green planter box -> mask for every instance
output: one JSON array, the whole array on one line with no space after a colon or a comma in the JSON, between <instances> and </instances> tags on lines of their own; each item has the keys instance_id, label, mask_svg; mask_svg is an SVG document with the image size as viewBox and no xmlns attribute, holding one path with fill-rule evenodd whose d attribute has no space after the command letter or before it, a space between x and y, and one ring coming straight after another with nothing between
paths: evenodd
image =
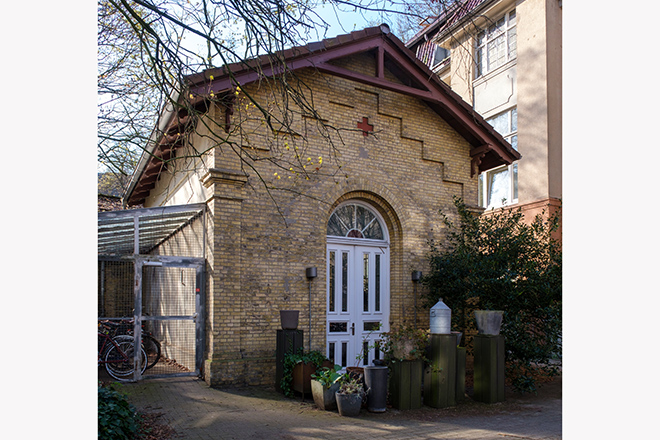
<instances>
[{"instance_id":1,"label":"green planter box","mask_svg":"<svg viewBox=\"0 0 660 440\"><path fill-rule=\"evenodd\" d=\"M456 398L457 402L465 401L466 392L466 388L465 384L466 380L466 347L457 347L457 354L456 358L457 362L456 371Z\"/></svg>"},{"instance_id":2,"label":"green planter box","mask_svg":"<svg viewBox=\"0 0 660 440\"><path fill-rule=\"evenodd\" d=\"M486 403L495 403L505 401L505 353L504 338L501 334L496 336L479 334L474 337L474 400Z\"/></svg>"},{"instance_id":3,"label":"green planter box","mask_svg":"<svg viewBox=\"0 0 660 440\"><path fill-rule=\"evenodd\" d=\"M391 403L393 407L401 410L416 409L421 408L422 402L423 360L413 360L411 361L402 361L390 362L389 395Z\"/></svg>"},{"instance_id":4,"label":"green planter box","mask_svg":"<svg viewBox=\"0 0 660 440\"><path fill-rule=\"evenodd\" d=\"M431 407L438 408L443 408L456 405L457 353L457 343L455 334L431 334L429 338L429 346L427 354L429 361L429 366L425 369L424 380L424 404Z\"/></svg>"}]
</instances>

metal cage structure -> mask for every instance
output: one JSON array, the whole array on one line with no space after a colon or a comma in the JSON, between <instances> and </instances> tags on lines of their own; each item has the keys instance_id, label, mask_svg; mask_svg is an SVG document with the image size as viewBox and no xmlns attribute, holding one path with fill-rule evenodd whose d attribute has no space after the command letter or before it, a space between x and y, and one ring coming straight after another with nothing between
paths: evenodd
<instances>
[{"instance_id":1,"label":"metal cage structure","mask_svg":"<svg viewBox=\"0 0 660 440\"><path fill-rule=\"evenodd\" d=\"M199 375L204 353L204 324L205 290L206 204L196 204L103 212L98 212L98 310L99 330L113 336L128 335L135 341L141 341L148 355L144 370L139 350L134 350L132 370L122 380L137 381L144 377L160 377L190 375Z\"/></svg>"}]
</instances>

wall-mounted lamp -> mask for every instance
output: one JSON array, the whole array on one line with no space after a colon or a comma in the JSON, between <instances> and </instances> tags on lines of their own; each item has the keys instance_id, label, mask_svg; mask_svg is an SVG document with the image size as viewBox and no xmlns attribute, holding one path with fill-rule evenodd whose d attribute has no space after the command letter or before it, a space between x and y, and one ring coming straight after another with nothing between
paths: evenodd
<instances>
[{"instance_id":1,"label":"wall-mounted lamp","mask_svg":"<svg viewBox=\"0 0 660 440\"><path fill-rule=\"evenodd\" d=\"M312 330L312 309L311 290L312 280L317 277L317 267L310 267L306 269L306 276L309 282L309 343L308 350L311 351L311 344L312 336L311 338Z\"/></svg>"},{"instance_id":2,"label":"wall-mounted lamp","mask_svg":"<svg viewBox=\"0 0 660 440\"><path fill-rule=\"evenodd\" d=\"M317 277L317 268L315 267L310 267L306 269L306 277L311 280L312 279Z\"/></svg>"}]
</instances>

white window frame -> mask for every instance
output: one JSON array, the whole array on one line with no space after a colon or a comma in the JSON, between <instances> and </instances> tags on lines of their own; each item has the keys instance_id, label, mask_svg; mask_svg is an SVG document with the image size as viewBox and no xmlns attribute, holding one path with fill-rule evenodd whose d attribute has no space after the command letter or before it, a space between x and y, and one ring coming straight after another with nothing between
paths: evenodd
<instances>
[{"instance_id":1,"label":"white window frame","mask_svg":"<svg viewBox=\"0 0 660 440\"><path fill-rule=\"evenodd\" d=\"M514 162L512 165L498 167L484 172L479 175L479 186L478 191L479 205L487 209L498 208L506 205L518 203L518 163ZM502 136L517 150L517 107L513 107L485 120L491 123ZM495 175L503 172L504 170L508 170L508 174L509 182L507 194L503 197L491 200L491 188L490 183ZM496 120L501 123L496 125L493 124ZM505 126L500 124L505 121Z\"/></svg>"},{"instance_id":2,"label":"white window frame","mask_svg":"<svg viewBox=\"0 0 660 440\"><path fill-rule=\"evenodd\" d=\"M487 29L479 32L475 41L475 79L483 76L493 71L517 57L516 9L512 9L494 22L489 22ZM498 56L498 51L503 51L504 53Z\"/></svg>"},{"instance_id":3,"label":"white window frame","mask_svg":"<svg viewBox=\"0 0 660 440\"><path fill-rule=\"evenodd\" d=\"M437 66L441 64L450 57L450 51L438 45L437 44L433 51L433 54L430 61L431 68L435 68ZM438 54L440 52L444 53L445 56L437 62Z\"/></svg>"}]
</instances>

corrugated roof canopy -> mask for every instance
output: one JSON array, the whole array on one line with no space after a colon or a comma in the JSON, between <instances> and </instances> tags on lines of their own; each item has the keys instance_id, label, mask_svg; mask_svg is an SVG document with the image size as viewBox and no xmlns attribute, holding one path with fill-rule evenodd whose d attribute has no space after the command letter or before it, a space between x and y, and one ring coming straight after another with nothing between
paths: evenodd
<instances>
[{"instance_id":1,"label":"corrugated roof canopy","mask_svg":"<svg viewBox=\"0 0 660 440\"><path fill-rule=\"evenodd\" d=\"M203 213L206 204L192 204L186 205L172 206L103 212L98 212L98 254L109 255L116 255L147 254L166 239ZM140 242L136 252L136 242Z\"/></svg>"}]
</instances>

